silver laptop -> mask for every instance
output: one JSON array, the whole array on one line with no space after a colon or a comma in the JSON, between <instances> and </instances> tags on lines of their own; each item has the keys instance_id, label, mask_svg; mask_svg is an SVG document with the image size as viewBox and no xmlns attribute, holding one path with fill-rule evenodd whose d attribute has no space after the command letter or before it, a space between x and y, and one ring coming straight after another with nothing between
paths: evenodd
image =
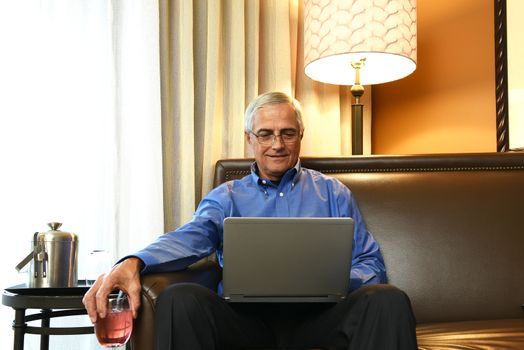
<instances>
[{"instance_id":1,"label":"silver laptop","mask_svg":"<svg viewBox=\"0 0 524 350\"><path fill-rule=\"evenodd\" d=\"M337 302L346 297L349 282L353 236L353 220L349 218L248 218L232 217L224 219L224 230L223 247L224 251L223 282L223 294L225 299L231 302Z\"/></svg>"}]
</instances>

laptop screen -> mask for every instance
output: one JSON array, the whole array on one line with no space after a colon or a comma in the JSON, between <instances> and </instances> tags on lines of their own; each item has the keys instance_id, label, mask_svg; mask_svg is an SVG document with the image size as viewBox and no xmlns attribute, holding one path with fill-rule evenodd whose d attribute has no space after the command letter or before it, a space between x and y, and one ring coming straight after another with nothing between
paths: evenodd
<instances>
[{"instance_id":1,"label":"laptop screen","mask_svg":"<svg viewBox=\"0 0 524 350\"><path fill-rule=\"evenodd\" d=\"M226 299L233 302L332 302L345 298L348 291L353 237L353 220L349 218L249 218L231 217L224 220L224 245L223 294Z\"/></svg>"}]
</instances>

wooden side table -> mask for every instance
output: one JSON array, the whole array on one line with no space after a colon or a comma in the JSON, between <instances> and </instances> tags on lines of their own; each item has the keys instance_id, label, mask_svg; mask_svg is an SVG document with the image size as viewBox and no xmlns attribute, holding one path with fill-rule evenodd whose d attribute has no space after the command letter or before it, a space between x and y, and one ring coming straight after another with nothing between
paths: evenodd
<instances>
[{"instance_id":1,"label":"wooden side table","mask_svg":"<svg viewBox=\"0 0 524 350\"><path fill-rule=\"evenodd\" d=\"M13 322L14 338L14 350L24 350L24 338L25 334L38 334L41 336L40 341L40 350L49 350L49 335L67 335L90 334L94 333L94 329L92 326L80 327L50 327L50 318L71 316L87 314L82 302L83 296L88 289L85 285L72 288L29 288L24 285L18 285L4 290L2 296L2 304L11 307L15 310L15 317ZM36 321L41 319L41 326L28 326L26 322ZM36 314L26 315L26 309L41 309Z\"/></svg>"}]
</instances>

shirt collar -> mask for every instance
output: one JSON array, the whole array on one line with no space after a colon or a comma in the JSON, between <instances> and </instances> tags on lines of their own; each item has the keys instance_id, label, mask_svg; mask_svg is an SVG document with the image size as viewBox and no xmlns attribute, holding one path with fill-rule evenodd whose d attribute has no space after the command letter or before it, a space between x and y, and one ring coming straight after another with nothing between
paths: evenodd
<instances>
[{"instance_id":1,"label":"shirt collar","mask_svg":"<svg viewBox=\"0 0 524 350\"><path fill-rule=\"evenodd\" d=\"M281 178L281 182L285 182L290 180L295 184L299 179L301 172L301 163L299 158L294 167L287 170ZM270 181L262 178L258 175L258 167L256 162L251 163L251 175L254 182L260 185L264 184L263 181Z\"/></svg>"}]
</instances>

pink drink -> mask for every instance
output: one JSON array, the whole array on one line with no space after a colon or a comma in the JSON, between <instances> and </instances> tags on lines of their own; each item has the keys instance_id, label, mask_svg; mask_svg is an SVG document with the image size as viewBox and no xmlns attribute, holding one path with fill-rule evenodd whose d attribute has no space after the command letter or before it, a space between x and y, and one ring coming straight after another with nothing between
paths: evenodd
<instances>
[{"instance_id":1,"label":"pink drink","mask_svg":"<svg viewBox=\"0 0 524 350\"><path fill-rule=\"evenodd\" d=\"M97 338L100 344L105 347L117 347L125 345L129 338L132 332L133 320L131 310L127 309L122 310L111 310L104 319L98 319L95 324L95 329Z\"/></svg>"}]
</instances>

